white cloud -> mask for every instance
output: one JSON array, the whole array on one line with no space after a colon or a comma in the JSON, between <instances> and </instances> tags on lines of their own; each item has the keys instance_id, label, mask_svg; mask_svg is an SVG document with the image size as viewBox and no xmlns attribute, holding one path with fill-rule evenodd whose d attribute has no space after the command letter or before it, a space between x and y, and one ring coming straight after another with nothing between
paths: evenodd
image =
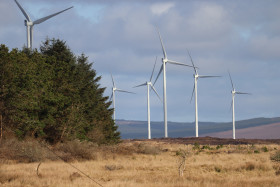
<instances>
[{"instance_id":1,"label":"white cloud","mask_svg":"<svg viewBox=\"0 0 280 187\"><path fill-rule=\"evenodd\" d=\"M153 14L160 16L161 15L168 12L171 8L175 6L175 4L171 2L167 2L163 3L159 3L153 4L150 8Z\"/></svg>"}]
</instances>

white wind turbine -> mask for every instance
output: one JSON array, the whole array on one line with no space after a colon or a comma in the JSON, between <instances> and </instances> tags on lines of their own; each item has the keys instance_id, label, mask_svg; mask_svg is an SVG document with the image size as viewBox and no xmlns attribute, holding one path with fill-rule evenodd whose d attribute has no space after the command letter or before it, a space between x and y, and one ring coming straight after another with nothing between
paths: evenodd
<instances>
[{"instance_id":1,"label":"white wind turbine","mask_svg":"<svg viewBox=\"0 0 280 187\"><path fill-rule=\"evenodd\" d=\"M199 78L206 78L221 77L219 76L211 76L199 75L197 70L195 66L194 65L192 58L188 50L188 54L191 60L194 70L194 85L192 93L191 100L192 102L193 95L195 92L195 123L196 133L196 137L198 137L198 112L197 95L197 82Z\"/></svg>"},{"instance_id":2,"label":"white wind turbine","mask_svg":"<svg viewBox=\"0 0 280 187\"><path fill-rule=\"evenodd\" d=\"M230 79L232 87L232 92L231 90L232 96L232 104L231 102L232 108L232 115L233 131L233 139L235 139L235 110L234 106L235 102L234 103L235 94L244 94L251 95L250 93L240 92L236 91L234 87L232 79L229 70L228 72Z\"/></svg>"},{"instance_id":3,"label":"white wind turbine","mask_svg":"<svg viewBox=\"0 0 280 187\"><path fill-rule=\"evenodd\" d=\"M132 92L127 91L120 89L118 89L115 85L115 84L112 74L111 75L113 85L112 90L112 94L110 98L110 101L112 98L113 102L113 107L114 109L113 118L115 122L115 91L123 92L128 93L135 94Z\"/></svg>"},{"instance_id":4,"label":"white wind turbine","mask_svg":"<svg viewBox=\"0 0 280 187\"><path fill-rule=\"evenodd\" d=\"M147 113L148 129L148 139L151 139L151 134L150 119L150 95L149 97L150 87L152 88L152 89L156 94L160 100L161 100L161 99L156 90L151 81L152 81L152 79L156 63L157 58L156 58L152 73L149 81L148 81L144 83L134 87L134 88L143 86L147 86Z\"/></svg>"},{"instance_id":5,"label":"white wind turbine","mask_svg":"<svg viewBox=\"0 0 280 187\"><path fill-rule=\"evenodd\" d=\"M181 63L174 61L168 59L167 56L162 40L159 30L158 31L158 32L161 44L164 57L163 59L162 57L162 65L156 79L154 83L155 84L158 78L162 71L163 71L163 84L164 102L164 120L165 134L165 138L169 137L168 136L167 116L167 106L166 89L166 63L172 63L170 64L180 65L184 66L193 67L193 66Z\"/></svg>"},{"instance_id":6,"label":"white wind turbine","mask_svg":"<svg viewBox=\"0 0 280 187\"><path fill-rule=\"evenodd\" d=\"M32 49L33 35L33 26L37 24L39 24L59 14L72 8L73 8L73 6L61 11L50 15L36 20L37 21L32 21L29 16L21 6L18 2L19 1L15 0L15 2L20 9L24 16L25 16L26 20L24 20L25 25L27 29L27 47L30 49Z\"/></svg>"}]
</instances>

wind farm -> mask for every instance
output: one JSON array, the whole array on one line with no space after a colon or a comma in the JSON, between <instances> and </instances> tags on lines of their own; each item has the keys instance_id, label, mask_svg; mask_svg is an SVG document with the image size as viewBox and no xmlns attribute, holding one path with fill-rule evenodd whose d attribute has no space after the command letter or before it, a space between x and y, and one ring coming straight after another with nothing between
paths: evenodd
<instances>
[{"instance_id":1,"label":"wind farm","mask_svg":"<svg viewBox=\"0 0 280 187\"><path fill-rule=\"evenodd\" d=\"M195 116L194 120L195 126L195 137L199 137L199 131L198 108L198 90L197 86L199 78L208 78L221 77L221 76L198 75L198 69L195 65L189 51L187 50L190 62L188 66L188 61L184 63L172 60L167 57L167 54L160 31L158 25L157 27L153 26L153 29L156 30L160 43L161 48L160 48L163 55L161 59L162 63L157 74L156 78L153 83L151 82L155 69L155 64L149 81L135 87L147 86L147 113L148 135L148 139L152 138L151 137L150 106L150 98L149 96L150 88L155 92L158 98L161 96L157 92L155 86L157 81L162 73L162 77L163 85L162 83L163 113L164 133L163 137L168 138L168 119L167 110L168 106L167 99L167 64L171 64L176 65L183 67L189 67L185 69L186 73L188 68L194 69L194 80L191 101L192 101L194 97L195 111ZM33 37L33 26L41 23L68 10L73 8L73 5L63 10L38 19L34 21L31 20L30 16L17 0L14 1L26 19L25 22L27 37L27 48L32 49ZM249 94L246 93L235 91L231 77L230 73L229 75L231 81L232 89L232 101L231 105L232 115L232 129L233 139L235 139L235 94ZM125 90L118 89L115 85L112 75L111 74L112 84L113 84L111 96L109 100L112 101L113 115L113 120L116 121L115 107L116 109L115 100L115 92L120 92L133 93ZM180 72L184 71L182 67L178 70ZM176 89L170 89L170 94ZM174 77L170 84L173 85ZM168 41L172 41L172 35L170 40L169 38ZM174 54L174 51L171 47L171 50ZM202 71L204 68L200 66ZM210 97L209 93L206 97ZM158 111L157 113L157 121L158 119Z\"/></svg>"},{"instance_id":2,"label":"wind farm","mask_svg":"<svg viewBox=\"0 0 280 187\"><path fill-rule=\"evenodd\" d=\"M279 1L267 2L257 0L253 3L245 1L180 1L77 1L16 0L0 2L0 42L0 186L137 186L157 187L194 186L280 186L280 120L279 113L280 107L279 68L280 26ZM25 29L21 26L24 17Z\"/></svg>"}]
</instances>

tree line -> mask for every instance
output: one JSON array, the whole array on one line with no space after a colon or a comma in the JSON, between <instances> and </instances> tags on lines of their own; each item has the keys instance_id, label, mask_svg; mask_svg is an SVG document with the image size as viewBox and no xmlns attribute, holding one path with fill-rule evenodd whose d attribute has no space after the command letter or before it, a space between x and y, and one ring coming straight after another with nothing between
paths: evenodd
<instances>
[{"instance_id":1,"label":"tree line","mask_svg":"<svg viewBox=\"0 0 280 187\"><path fill-rule=\"evenodd\" d=\"M43 139L51 143L55 143L60 141L78 139L91 141L99 143L114 143L119 141L120 135L112 118L113 109L110 106L111 102L108 101L108 97L103 96L105 88L98 84L101 78L92 67L93 63L90 63L85 55L75 56L66 43L67 42L57 39L46 39L41 45L39 50L35 49L32 51L26 48L9 50L3 43L0 47L0 112L1 132L10 129L18 138L33 137Z\"/></svg>"}]
</instances>

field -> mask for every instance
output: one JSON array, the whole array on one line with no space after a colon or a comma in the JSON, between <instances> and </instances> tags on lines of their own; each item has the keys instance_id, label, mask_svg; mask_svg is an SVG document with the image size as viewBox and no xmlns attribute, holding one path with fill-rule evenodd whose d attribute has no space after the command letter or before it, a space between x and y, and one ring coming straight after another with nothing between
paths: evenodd
<instances>
[{"instance_id":1,"label":"field","mask_svg":"<svg viewBox=\"0 0 280 187\"><path fill-rule=\"evenodd\" d=\"M261 141L255 140L256 144L251 141L239 140L235 141L236 145L220 139L203 138L197 139L158 139L149 141L145 140L128 140L113 146L99 146L91 144L87 145L80 143L70 144L67 146L57 146L51 148L52 152L43 147L37 148L37 152L14 155L10 152L8 158L6 154L9 147L11 148L12 142L2 145L0 171L0 186L101 186L149 186L153 187L160 186L164 187L175 186L177 187L182 186L280 186L280 146L278 141ZM34 147L39 146L33 142L28 145ZM85 173L83 174L71 166L73 166ZM31 150L27 146L24 150ZM59 160L57 155L65 161ZM66 150L70 152L66 155ZM212 139L212 143L208 141Z\"/></svg>"}]
</instances>

